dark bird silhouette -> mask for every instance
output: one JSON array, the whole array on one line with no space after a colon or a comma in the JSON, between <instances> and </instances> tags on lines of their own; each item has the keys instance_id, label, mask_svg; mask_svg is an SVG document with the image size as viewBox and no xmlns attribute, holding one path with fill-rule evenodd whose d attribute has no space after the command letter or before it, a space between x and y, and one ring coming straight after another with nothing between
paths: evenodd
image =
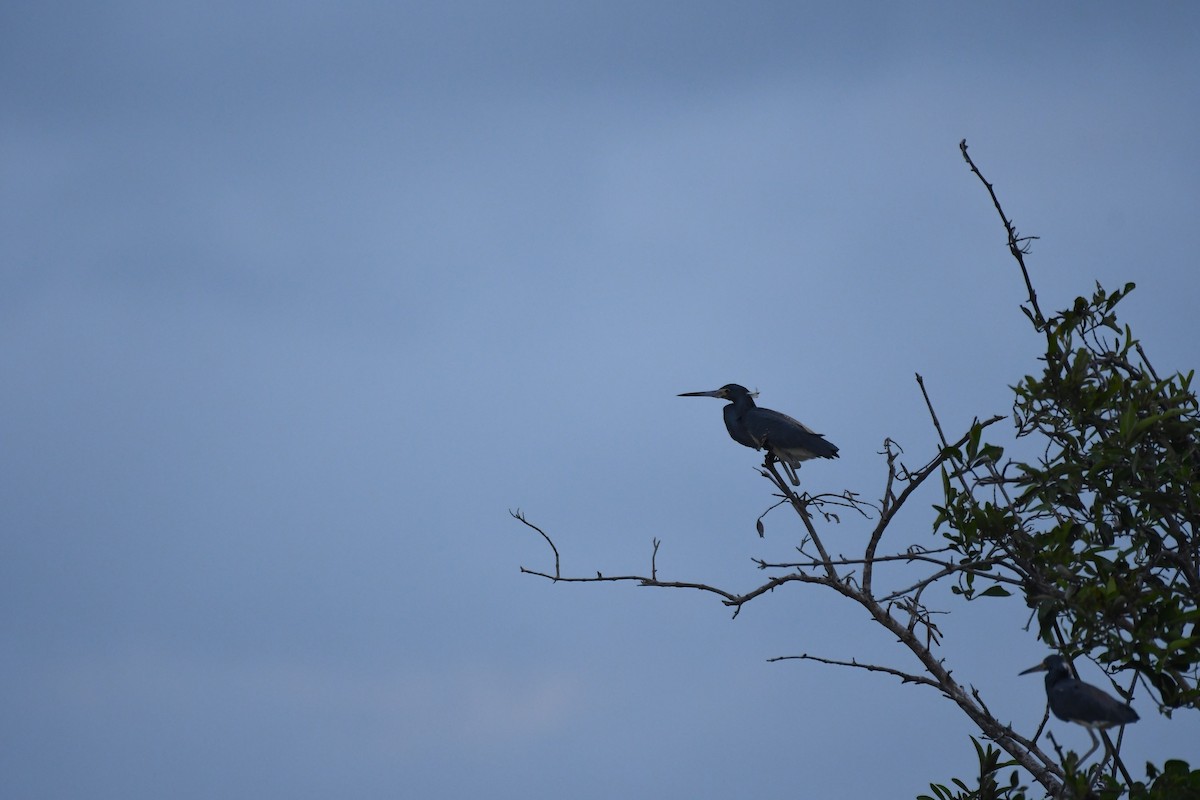
<instances>
[{"instance_id":1,"label":"dark bird silhouette","mask_svg":"<svg viewBox=\"0 0 1200 800\"><path fill-rule=\"evenodd\" d=\"M757 450L765 450L784 466L794 486L800 484L795 472L802 461L814 458L838 458L838 448L816 432L789 416L773 410L759 407L754 402L754 395L744 387L736 384L728 384L714 391L681 393L681 397L699 396L721 398L729 401L722 412L729 435L738 443Z\"/></svg>"},{"instance_id":2,"label":"dark bird silhouette","mask_svg":"<svg viewBox=\"0 0 1200 800\"><path fill-rule=\"evenodd\" d=\"M1128 704L1121 702L1097 687L1074 678L1064 659L1058 655L1049 655L1039 664L1021 672L1022 675L1040 671L1046 671L1045 684L1049 708L1058 719L1085 726L1092 740L1092 747L1080 759L1081 763L1100 745L1094 731L1127 724L1138 721L1139 716Z\"/></svg>"}]
</instances>

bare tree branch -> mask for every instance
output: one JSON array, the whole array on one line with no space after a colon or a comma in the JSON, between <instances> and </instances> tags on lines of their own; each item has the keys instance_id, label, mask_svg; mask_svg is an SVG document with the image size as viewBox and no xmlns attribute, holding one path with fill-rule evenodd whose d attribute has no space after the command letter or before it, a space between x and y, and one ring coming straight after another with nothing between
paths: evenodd
<instances>
[{"instance_id":1,"label":"bare tree branch","mask_svg":"<svg viewBox=\"0 0 1200 800\"><path fill-rule=\"evenodd\" d=\"M969 156L967 143L964 138L960 143L960 150L964 159L972 171L982 182L989 194L1006 230L1010 252L1019 265L1026 285L1031 308L1030 317L1039 331L1045 328L1045 319L1038 304L1036 293L1033 287L1023 256L1029 253L1029 242L1039 237L1033 236L1019 237L1011 221L1005 214L992 185L985 178Z\"/></svg>"},{"instance_id":2,"label":"bare tree branch","mask_svg":"<svg viewBox=\"0 0 1200 800\"><path fill-rule=\"evenodd\" d=\"M894 668L862 662L852 659L848 661L824 658L807 654L790 656L780 656L768 658L767 662L776 662L790 660L808 660L830 665L852 667L874 672L879 672L895 676L901 679L902 683L912 683L925 685L940 689L936 681L926 676L911 674Z\"/></svg>"},{"instance_id":3,"label":"bare tree branch","mask_svg":"<svg viewBox=\"0 0 1200 800\"><path fill-rule=\"evenodd\" d=\"M560 558L558 550L549 536L539 527L529 522L524 516L519 508L515 511L509 510L510 515L515 519L538 532L551 548L554 555L555 568L553 576L546 576L556 580L560 579ZM522 567L522 572L527 571Z\"/></svg>"},{"instance_id":4,"label":"bare tree branch","mask_svg":"<svg viewBox=\"0 0 1200 800\"><path fill-rule=\"evenodd\" d=\"M1059 598L1067 589L1036 578L1039 572L1029 566L1033 536L1028 532L1044 521L1069 525L1075 518L1055 507L1037 508L1023 516L1007 487L1018 484L1004 473L1013 464L997 465L1000 448L980 444L981 431L1007 417L1000 415L973 421L967 432L952 443L946 435L922 376L916 373L916 380L938 437L939 451L920 467L912 471L900 460L904 450L887 438L880 453L887 467L879 505L864 501L849 489L839 494L798 492L793 483L780 474L778 461L768 452L758 472L773 485L775 501L754 521L760 538L764 536L763 518L778 507L789 505L800 519L803 531L796 549L802 558L791 563L751 559L761 570L786 570L746 592L735 592L704 582L659 580L657 561L661 540L653 538L649 575L630 574L563 577L558 550L550 536L517 511L510 514L543 537L554 554L554 573L521 567L521 572L559 583L629 582L648 587L694 590L718 596L736 619L744 605L789 583L823 586L858 605L914 656L923 671L908 671L883 665L803 654L771 657L767 661L804 660L886 674L908 683L933 687L956 704L980 730L1052 795L1060 793L1067 778L1065 767L1075 769L1054 742L1058 760L1037 746L1049 713L1029 740L995 717L976 687L959 685L940 653L942 633L935 621L944 612L926 602L926 591L948 578L960 581L955 588L971 598L975 578L986 578L990 588L1014 587L1031 599ZM993 513L996 534L967 550L956 545L931 548L913 544L897 552L881 553L884 537L907 502L929 477L944 469L951 478L947 498L960 486L967 501ZM962 156L987 190L1006 230L1010 252L1019 264L1028 293L1028 307L1021 307L1040 332L1048 329L1024 261L1033 237L1020 235L1005 214L993 188L969 157L965 140L959 144ZM852 539L863 544L862 554L832 556L824 539L828 522L840 523L840 510L850 508L872 522L865 536ZM1115 747L1106 735L1105 744L1127 783L1131 782L1119 758L1120 736ZM1114 364L1105 368L1136 375L1133 366ZM1051 626L1066 651L1065 642L1054 621ZM1098 328L1084 333L1094 338L1104 333ZM1114 627L1123 629L1127 620L1114 620ZM1139 344L1136 350L1149 368ZM893 587L877 588L889 579ZM1090 774L1097 776L1103 761ZM976 491L986 496L977 502Z\"/></svg>"}]
</instances>

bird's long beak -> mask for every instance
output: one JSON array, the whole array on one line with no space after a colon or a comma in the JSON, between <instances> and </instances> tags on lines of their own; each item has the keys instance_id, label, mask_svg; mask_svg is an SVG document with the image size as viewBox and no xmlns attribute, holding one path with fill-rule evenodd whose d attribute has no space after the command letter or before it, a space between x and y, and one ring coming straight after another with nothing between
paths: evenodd
<instances>
[{"instance_id":1,"label":"bird's long beak","mask_svg":"<svg viewBox=\"0 0 1200 800\"><path fill-rule=\"evenodd\" d=\"M682 393L676 396L685 397L695 396L700 397L714 397L719 398L723 397L721 390L712 390L714 391L694 392Z\"/></svg>"},{"instance_id":2,"label":"bird's long beak","mask_svg":"<svg viewBox=\"0 0 1200 800\"><path fill-rule=\"evenodd\" d=\"M1045 663L1043 662L1034 666L1019 673L1021 675L1029 674L1040 671L1045 671L1048 669Z\"/></svg>"}]
</instances>

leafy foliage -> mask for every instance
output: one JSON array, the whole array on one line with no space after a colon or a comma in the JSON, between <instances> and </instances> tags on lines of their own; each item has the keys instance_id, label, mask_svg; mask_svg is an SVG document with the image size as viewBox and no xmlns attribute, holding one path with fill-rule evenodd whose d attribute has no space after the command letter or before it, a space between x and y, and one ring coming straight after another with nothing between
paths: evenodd
<instances>
[{"instance_id":1,"label":"leafy foliage","mask_svg":"<svg viewBox=\"0 0 1200 800\"><path fill-rule=\"evenodd\" d=\"M983 746L972 736L971 741L975 748L980 768L978 786L973 789L960 779L951 779L956 791L942 784L930 784L932 795L919 795L917 800L1027 800L1026 787L1020 785L1018 771L1013 768L1003 786L998 779L1002 770L1018 766L1013 760L1000 761L1001 751L990 745Z\"/></svg>"},{"instance_id":2,"label":"leafy foliage","mask_svg":"<svg viewBox=\"0 0 1200 800\"><path fill-rule=\"evenodd\" d=\"M1168 760L1160 772L1151 765L1147 764L1147 772L1152 784L1148 787L1142 783L1135 783L1130 788L1130 800L1197 800L1200 796L1200 770L1190 770L1187 763L1179 760Z\"/></svg>"},{"instance_id":3,"label":"leafy foliage","mask_svg":"<svg viewBox=\"0 0 1200 800\"><path fill-rule=\"evenodd\" d=\"M1196 530L1200 514L1200 415L1189 372L1159 379L1129 328L1118 325L1114 308L1134 287L1130 284L1111 294L1098 286L1090 300L1078 297L1072 307L1045 320L1027 308L1026 313L1047 341L1041 376L1026 376L1014 389L1017 436L1037 440L1044 452L1034 463L1012 462L999 469L1000 449L971 438L960 457L972 480L956 483L948 473L943 476L946 500L936 523L957 552L970 559L992 558L1019 581L1028 605L1036 611L1040 638L1055 647L1089 655L1114 669L1131 669L1147 679L1167 709L1198 705L1200 668L1200 536ZM957 588L969 598L1007 593L999 582L978 593L970 576Z\"/></svg>"}]
</instances>

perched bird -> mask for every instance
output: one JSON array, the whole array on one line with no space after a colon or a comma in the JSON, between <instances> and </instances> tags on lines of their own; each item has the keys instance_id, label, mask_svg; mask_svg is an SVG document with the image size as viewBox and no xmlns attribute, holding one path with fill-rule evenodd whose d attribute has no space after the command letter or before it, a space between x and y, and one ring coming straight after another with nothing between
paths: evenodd
<instances>
[{"instance_id":1,"label":"perched bird","mask_svg":"<svg viewBox=\"0 0 1200 800\"><path fill-rule=\"evenodd\" d=\"M817 433L791 417L776 411L756 406L753 393L738 384L728 384L714 391L681 393L680 397L701 396L729 400L723 411L725 423L730 436L738 443L759 450L764 450L783 464L793 484L800 484L795 471L802 461L814 458L838 458L838 448Z\"/></svg>"},{"instance_id":2,"label":"perched bird","mask_svg":"<svg viewBox=\"0 0 1200 800\"><path fill-rule=\"evenodd\" d=\"M1138 721L1139 716L1128 704L1122 703L1099 688L1073 678L1065 660L1060 655L1049 655L1039 664L1019 673L1023 675L1045 670L1045 686L1050 710L1060 720L1077 723L1086 728L1092 740L1092 748L1080 758L1081 763L1100 745L1093 732Z\"/></svg>"}]
</instances>

